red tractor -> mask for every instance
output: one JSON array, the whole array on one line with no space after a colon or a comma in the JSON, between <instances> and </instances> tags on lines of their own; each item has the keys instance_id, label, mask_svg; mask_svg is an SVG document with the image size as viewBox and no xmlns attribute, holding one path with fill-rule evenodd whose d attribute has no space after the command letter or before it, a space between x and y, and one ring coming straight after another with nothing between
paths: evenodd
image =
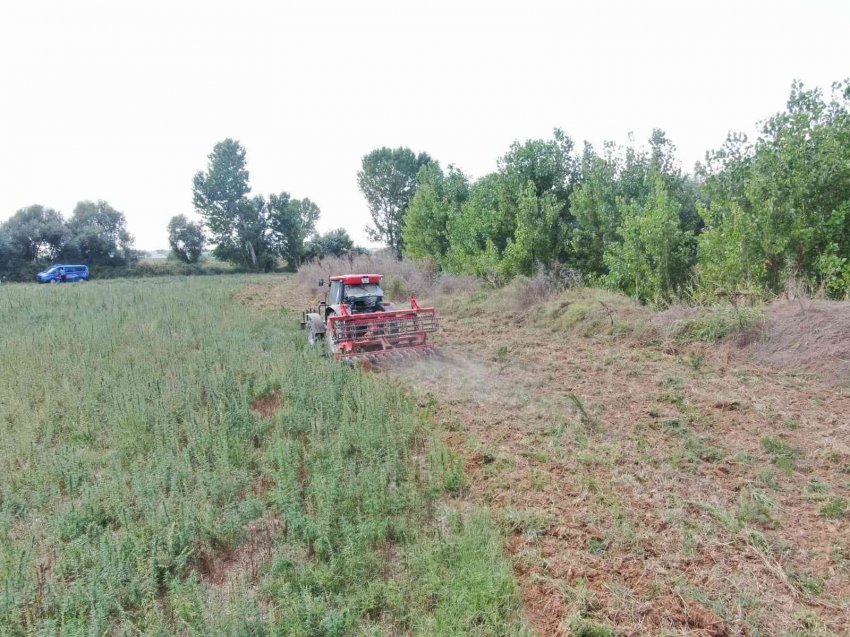
<instances>
[{"instance_id":1,"label":"red tractor","mask_svg":"<svg viewBox=\"0 0 850 637\"><path fill-rule=\"evenodd\" d=\"M375 274L350 274L329 277L329 288L324 299L317 307L306 310L303 314L301 324L311 345L326 344L331 354L338 360L349 360L365 358L375 362L387 357L402 357L411 355L432 354L434 345L428 340L428 335L438 330L438 318L435 308L420 308L414 297L410 297L410 309L397 309L393 303L384 300L384 293L380 286L383 275ZM324 280L319 280L319 286L324 286Z\"/></svg>"}]
</instances>

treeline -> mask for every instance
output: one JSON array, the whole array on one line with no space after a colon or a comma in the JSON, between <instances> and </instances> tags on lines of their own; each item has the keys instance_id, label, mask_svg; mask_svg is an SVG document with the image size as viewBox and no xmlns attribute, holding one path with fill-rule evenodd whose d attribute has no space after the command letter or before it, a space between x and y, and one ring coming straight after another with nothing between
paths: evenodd
<instances>
[{"instance_id":1,"label":"treeline","mask_svg":"<svg viewBox=\"0 0 850 637\"><path fill-rule=\"evenodd\" d=\"M320 207L308 198L294 200L287 191L276 194L250 196L249 172L246 167L246 150L237 140L227 139L216 144L208 159L207 171L198 171L193 180L193 200L196 211L203 218L203 223L192 223L182 216L174 217L169 224L169 240L173 251L180 259L190 263L196 261L202 253L207 233L214 246L212 253L216 258L250 270L268 271L281 268L294 272L304 259L340 256L356 248L344 228L333 230L323 235L316 232L316 223L320 216Z\"/></svg>"},{"instance_id":2,"label":"treeline","mask_svg":"<svg viewBox=\"0 0 850 637\"><path fill-rule=\"evenodd\" d=\"M498 163L498 171L474 181L454 166L443 167L425 154L417 156L407 149L379 149L364 158L358 181L370 207L375 224L372 235L385 241L397 255L432 260L446 271L472 274L500 283L518 275L577 269L589 283L608 286L653 303L685 297L709 298L737 293L778 292L787 277L801 278L841 299L850 293L850 89L846 81L834 84L828 101L820 89L808 90L794 82L786 110L765 120L754 143L738 133L730 135L721 150L710 152L691 175L682 171L672 142L660 129L653 132L647 147L604 145L600 150L586 143L579 151L570 137L556 129L553 139L514 143Z\"/></svg>"},{"instance_id":3,"label":"treeline","mask_svg":"<svg viewBox=\"0 0 850 637\"><path fill-rule=\"evenodd\" d=\"M216 145L208 158L207 170L198 172L192 181L193 203L202 220L193 223L184 215L175 215L167 227L172 259L192 265L202 260L207 244L213 244L212 255L218 260L232 264L234 272L284 270L294 271L303 260L367 251L355 245L342 227L320 235L315 228L321 210L310 198L294 199L286 191L266 197L251 196L245 149L238 141L227 139ZM92 267L98 276L145 276L170 272L186 274L218 271L214 268L151 268L139 263L142 253L134 249L134 238L128 231L125 215L103 201L78 203L69 219L53 208L35 205L21 209L0 226L0 280L30 281L38 270L52 263L81 263Z\"/></svg>"},{"instance_id":4,"label":"treeline","mask_svg":"<svg viewBox=\"0 0 850 637\"><path fill-rule=\"evenodd\" d=\"M68 220L57 210L39 205L33 205L19 210L0 226L0 276L7 278L24 278L22 273L26 273L28 279L33 265L57 262L73 263L78 262L96 266L124 266L136 260L140 254L134 249L134 239L128 231L125 215L116 210L103 200L95 202L89 201L79 202Z\"/></svg>"}]
</instances>

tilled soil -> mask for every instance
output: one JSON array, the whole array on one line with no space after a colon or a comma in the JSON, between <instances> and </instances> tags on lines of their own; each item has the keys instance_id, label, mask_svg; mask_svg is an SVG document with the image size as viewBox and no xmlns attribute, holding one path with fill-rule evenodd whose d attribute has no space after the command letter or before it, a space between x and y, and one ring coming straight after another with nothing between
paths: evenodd
<instances>
[{"instance_id":1,"label":"tilled soil","mask_svg":"<svg viewBox=\"0 0 850 637\"><path fill-rule=\"evenodd\" d=\"M506 550L512 555L529 619L540 635L598 634L637 635L850 635L850 510L843 510L850 495L850 398L834 386L809 376L796 376L753 366L723 366L703 348L607 334L585 337L577 331L555 332L515 314L466 309L465 303L445 303L438 342L442 358L381 371L405 382L445 426L448 438L465 459L472 498L488 507L507 532ZM303 306L304 294L289 278L271 293L265 287L250 294L291 307Z\"/></svg>"}]
</instances>

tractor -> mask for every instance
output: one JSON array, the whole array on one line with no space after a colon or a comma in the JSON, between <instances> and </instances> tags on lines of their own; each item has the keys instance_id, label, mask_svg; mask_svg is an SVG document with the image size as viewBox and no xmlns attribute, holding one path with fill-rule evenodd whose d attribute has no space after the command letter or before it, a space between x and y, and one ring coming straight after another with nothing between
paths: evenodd
<instances>
[{"instance_id":1,"label":"tractor","mask_svg":"<svg viewBox=\"0 0 850 637\"><path fill-rule=\"evenodd\" d=\"M429 355L433 353L434 347L427 336L438 330L438 317L435 308L421 308L411 295L409 309L398 309L393 303L384 300L384 293L380 286L383 274L349 274L329 277L329 286L324 299L318 305L303 312L301 324L309 343L314 346L324 345L335 359L350 361L366 359L374 363L390 358ZM322 288L325 283L322 278L317 284Z\"/></svg>"}]
</instances>

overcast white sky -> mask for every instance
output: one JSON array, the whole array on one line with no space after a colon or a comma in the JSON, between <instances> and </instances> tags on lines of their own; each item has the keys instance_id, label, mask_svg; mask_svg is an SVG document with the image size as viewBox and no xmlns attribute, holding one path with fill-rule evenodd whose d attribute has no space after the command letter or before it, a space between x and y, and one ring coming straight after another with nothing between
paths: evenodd
<instances>
[{"instance_id":1,"label":"overcast white sky","mask_svg":"<svg viewBox=\"0 0 850 637\"><path fill-rule=\"evenodd\" d=\"M40 203L70 214L78 199L104 199L126 214L139 249L167 248L165 226L173 214L192 214L191 180L216 142L230 136L246 145L253 193L286 192L315 200L322 208L321 231L342 225L362 244L369 213L355 182L362 155L376 147L405 145L478 176L491 172L512 141L549 136L556 125L580 142L624 141L629 130L642 142L656 126L668 131L687 170L731 130L753 131L755 122L783 108L793 78L822 87L850 75L850 0L614 2L402 2L157 1L53 2L0 0L0 221L29 204Z\"/></svg>"}]
</instances>

